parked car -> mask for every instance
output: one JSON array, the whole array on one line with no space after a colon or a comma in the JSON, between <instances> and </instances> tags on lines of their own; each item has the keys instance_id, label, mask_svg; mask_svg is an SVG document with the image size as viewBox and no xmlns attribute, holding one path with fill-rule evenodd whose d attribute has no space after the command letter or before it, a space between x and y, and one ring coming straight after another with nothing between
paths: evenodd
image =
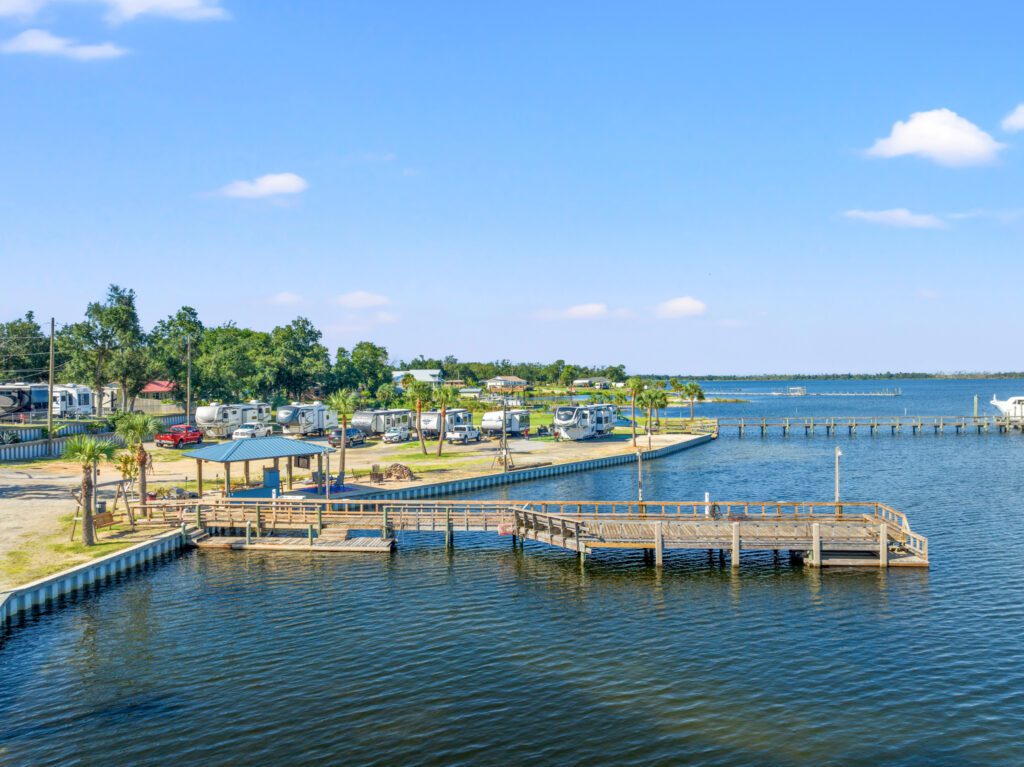
<instances>
[{"instance_id":1,"label":"parked car","mask_svg":"<svg viewBox=\"0 0 1024 767\"><path fill-rule=\"evenodd\" d=\"M445 439L451 443L459 443L480 442L482 437L481 432L472 425L454 425L445 433Z\"/></svg>"},{"instance_id":2,"label":"parked car","mask_svg":"<svg viewBox=\"0 0 1024 767\"><path fill-rule=\"evenodd\" d=\"M168 447L179 448L189 444L200 444L203 440L203 432L198 428L194 426L182 425L175 425L165 431L155 435L154 440L156 445L160 447Z\"/></svg>"},{"instance_id":3,"label":"parked car","mask_svg":"<svg viewBox=\"0 0 1024 767\"><path fill-rule=\"evenodd\" d=\"M346 447L357 445L365 444L366 436L362 430L352 427L348 427L346 431L346 439L345 441ZM328 442L331 447L339 447L342 442L342 429L338 428L330 431L328 437Z\"/></svg>"},{"instance_id":4,"label":"parked car","mask_svg":"<svg viewBox=\"0 0 1024 767\"><path fill-rule=\"evenodd\" d=\"M232 433L232 439L235 440L270 436L272 433L272 427L267 424L256 422L251 422L242 425Z\"/></svg>"},{"instance_id":5,"label":"parked car","mask_svg":"<svg viewBox=\"0 0 1024 767\"><path fill-rule=\"evenodd\" d=\"M410 438L410 433L408 427L404 426L394 426L387 429L383 436L383 441L386 443L395 443L408 441Z\"/></svg>"}]
</instances>

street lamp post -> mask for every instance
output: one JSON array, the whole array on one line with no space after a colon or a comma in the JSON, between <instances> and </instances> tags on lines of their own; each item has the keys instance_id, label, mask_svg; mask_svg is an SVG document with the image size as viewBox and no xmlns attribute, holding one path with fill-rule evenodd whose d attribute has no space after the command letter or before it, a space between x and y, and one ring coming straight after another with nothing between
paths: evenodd
<instances>
[{"instance_id":1,"label":"street lamp post","mask_svg":"<svg viewBox=\"0 0 1024 767\"><path fill-rule=\"evenodd\" d=\"M842 516L842 508L840 504L840 457L843 455L838 445L835 449L835 506L836 516Z\"/></svg>"}]
</instances>

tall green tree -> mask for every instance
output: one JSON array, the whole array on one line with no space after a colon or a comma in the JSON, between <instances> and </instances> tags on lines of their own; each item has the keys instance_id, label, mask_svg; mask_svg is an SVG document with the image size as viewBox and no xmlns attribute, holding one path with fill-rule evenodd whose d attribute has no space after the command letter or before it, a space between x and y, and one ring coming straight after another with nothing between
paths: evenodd
<instances>
[{"instance_id":1,"label":"tall green tree","mask_svg":"<svg viewBox=\"0 0 1024 767\"><path fill-rule=\"evenodd\" d=\"M323 334L306 318L299 317L286 326L274 328L271 334L271 357L274 368L274 384L291 399L300 399L306 391L325 385L331 368L328 349L320 343Z\"/></svg>"},{"instance_id":2,"label":"tall green tree","mask_svg":"<svg viewBox=\"0 0 1024 767\"><path fill-rule=\"evenodd\" d=\"M176 402L185 405L189 346L191 345L193 363L198 358L205 329L195 309L186 305L175 313L158 322L150 333L151 352L155 378L169 381L174 385L173 396ZM194 393L202 391L204 388L197 364L192 365L192 388Z\"/></svg>"},{"instance_id":3,"label":"tall green tree","mask_svg":"<svg viewBox=\"0 0 1024 767\"><path fill-rule=\"evenodd\" d=\"M397 389L392 383L386 383L379 386L375 393L375 398L380 407L387 409L396 402L399 396Z\"/></svg>"},{"instance_id":4,"label":"tall green tree","mask_svg":"<svg viewBox=\"0 0 1024 767\"><path fill-rule=\"evenodd\" d=\"M232 323L206 329L202 335L198 356L194 359L193 373L199 377L202 388L198 390L200 398L223 401L244 400L269 397L274 393L275 379L275 370L269 354L270 342L269 334L248 329L239 328Z\"/></svg>"},{"instance_id":5,"label":"tall green tree","mask_svg":"<svg viewBox=\"0 0 1024 767\"><path fill-rule=\"evenodd\" d=\"M154 416L143 413L124 412L120 414L115 423L115 433L125 441L126 446L134 455L138 468L138 477L140 501L140 505L145 513L147 510L147 478L146 471L149 461L149 456L144 443L150 440L163 429L163 424Z\"/></svg>"},{"instance_id":6,"label":"tall green tree","mask_svg":"<svg viewBox=\"0 0 1024 767\"><path fill-rule=\"evenodd\" d=\"M34 313L29 311L23 317L6 322L0 323L0 380L32 382L46 380L48 376L49 340L35 319Z\"/></svg>"},{"instance_id":7,"label":"tall green tree","mask_svg":"<svg viewBox=\"0 0 1024 767\"><path fill-rule=\"evenodd\" d=\"M626 384L626 389L629 393L631 398L631 411L632 446L635 448L637 445L636 436L637 438L636 427L636 415L637 397L644 391L645 387L643 379L638 376L634 376L629 378Z\"/></svg>"},{"instance_id":8,"label":"tall green tree","mask_svg":"<svg viewBox=\"0 0 1024 767\"><path fill-rule=\"evenodd\" d=\"M445 437L447 409L458 401L458 395L452 388L445 386L440 386L434 390L432 398L434 403L439 409L439 432L437 448L437 456L441 457Z\"/></svg>"},{"instance_id":9,"label":"tall green tree","mask_svg":"<svg viewBox=\"0 0 1024 767\"><path fill-rule=\"evenodd\" d=\"M695 401L705 401L705 394L701 386L695 381L689 381L683 388L682 392L684 397L689 400L690 412L690 420L694 420L694 411Z\"/></svg>"},{"instance_id":10,"label":"tall green tree","mask_svg":"<svg viewBox=\"0 0 1024 767\"><path fill-rule=\"evenodd\" d=\"M99 462L113 459L117 449L115 442L80 434L71 437L67 440L64 455L64 459L77 464L82 468L81 493L83 542L87 547L95 544L93 524L93 491L96 468Z\"/></svg>"},{"instance_id":11,"label":"tall green tree","mask_svg":"<svg viewBox=\"0 0 1024 767\"><path fill-rule=\"evenodd\" d=\"M422 412L423 404L431 401L432 391L430 385L425 382L418 381L411 375L407 375L401 380L407 401L411 407L415 407L416 415L416 428L418 437L423 455L428 454L422 429Z\"/></svg>"},{"instance_id":12,"label":"tall green tree","mask_svg":"<svg viewBox=\"0 0 1024 767\"><path fill-rule=\"evenodd\" d=\"M349 389L341 389L330 394L325 401L328 407L336 411L341 421L342 433L340 456L340 475L342 484L344 484L346 473L346 450L348 438L348 426L349 420L359 406L361 398L358 391Z\"/></svg>"},{"instance_id":13,"label":"tall green tree","mask_svg":"<svg viewBox=\"0 0 1024 767\"><path fill-rule=\"evenodd\" d=\"M388 361L388 353L386 348L366 341L356 343L351 354L351 364L359 386L365 392L375 392L381 385L393 382L392 369Z\"/></svg>"}]
</instances>

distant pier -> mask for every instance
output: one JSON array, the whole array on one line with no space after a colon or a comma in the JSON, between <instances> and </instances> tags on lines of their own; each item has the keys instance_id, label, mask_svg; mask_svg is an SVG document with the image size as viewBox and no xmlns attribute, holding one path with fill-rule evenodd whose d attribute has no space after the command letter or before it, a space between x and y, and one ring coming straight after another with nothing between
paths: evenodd
<instances>
[{"instance_id":1,"label":"distant pier","mask_svg":"<svg viewBox=\"0 0 1024 767\"><path fill-rule=\"evenodd\" d=\"M1006 434L1024 429L1024 423L1021 419L1004 416L836 416L826 417L720 418L707 420L713 423L715 433L735 429L739 436L744 436L748 431L765 436L773 432L788 436L792 433L802 433L809 437L820 432L830 437L843 432L852 437L862 432L872 435L883 433L895 435L905 432L913 434L933 433L980 434L995 433Z\"/></svg>"}]
</instances>

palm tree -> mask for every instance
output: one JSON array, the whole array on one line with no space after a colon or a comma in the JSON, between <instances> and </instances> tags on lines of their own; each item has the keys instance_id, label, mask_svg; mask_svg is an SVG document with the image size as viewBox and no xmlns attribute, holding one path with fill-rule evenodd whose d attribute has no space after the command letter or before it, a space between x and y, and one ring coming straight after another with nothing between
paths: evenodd
<instances>
[{"instance_id":1,"label":"palm tree","mask_svg":"<svg viewBox=\"0 0 1024 767\"><path fill-rule=\"evenodd\" d=\"M668 406L668 395L665 390L660 388L651 391L649 401L655 412L656 425L660 428L661 424L660 419L660 411Z\"/></svg>"},{"instance_id":2,"label":"palm tree","mask_svg":"<svg viewBox=\"0 0 1024 767\"><path fill-rule=\"evenodd\" d=\"M128 450L134 453L135 459L138 465L138 480L140 504L143 511L147 512L147 480L146 471L149 461L149 456L145 448L145 442L163 429L163 423L153 416L145 413L125 413L116 420L115 433L123 439Z\"/></svg>"},{"instance_id":3,"label":"palm tree","mask_svg":"<svg viewBox=\"0 0 1024 767\"><path fill-rule=\"evenodd\" d=\"M636 408L638 395L644 391L644 382L640 377L634 376L627 380L626 388L631 396L631 400L632 444L634 448L637 446L636 439Z\"/></svg>"},{"instance_id":4,"label":"palm tree","mask_svg":"<svg viewBox=\"0 0 1024 767\"><path fill-rule=\"evenodd\" d=\"M328 396L326 402L328 407L336 411L341 421L342 433L339 474L342 485L344 484L346 472L346 447L348 439L347 432L349 419L358 407L360 399L360 392L347 389L341 389Z\"/></svg>"},{"instance_id":5,"label":"palm tree","mask_svg":"<svg viewBox=\"0 0 1024 767\"><path fill-rule=\"evenodd\" d=\"M654 392L649 390L642 390L636 397L634 407L638 405L645 414L645 432L650 435L651 427L651 409Z\"/></svg>"},{"instance_id":6,"label":"palm tree","mask_svg":"<svg viewBox=\"0 0 1024 767\"><path fill-rule=\"evenodd\" d=\"M100 461L113 459L118 446L112 441L79 434L68 439L64 455L65 459L80 465L82 469L81 494L83 533L83 542L87 547L94 544L92 499L96 466Z\"/></svg>"},{"instance_id":7,"label":"palm tree","mask_svg":"<svg viewBox=\"0 0 1024 767\"><path fill-rule=\"evenodd\" d=\"M690 381L683 387L682 392L683 396L689 400L690 410L690 420L694 420L694 407L695 401L705 401L705 394L701 386L695 381Z\"/></svg>"},{"instance_id":8,"label":"palm tree","mask_svg":"<svg viewBox=\"0 0 1024 767\"><path fill-rule=\"evenodd\" d=\"M430 401L432 392L429 384L425 382L417 381L410 374L403 379L402 384L410 404L414 405L416 412L416 428L418 437L423 455L427 455L427 450L421 427L421 420L423 403Z\"/></svg>"},{"instance_id":9,"label":"palm tree","mask_svg":"<svg viewBox=\"0 0 1024 767\"><path fill-rule=\"evenodd\" d=\"M376 399L378 403L382 408L387 409L398 399L398 393L396 387L392 384L385 383L378 387L376 391Z\"/></svg>"},{"instance_id":10,"label":"palm tree","mask_svg":"<svg viewBox=\"0 0 1024 767\"><path fill-rule=\"evenodd\" d=\"M438 406L440 411L439 422L439 430L437 450L437 456L441 457L445 437L447 408L458 401L457 393L449 387L443 386L433 391L433 402Z\"/></svg>"}]
</instances>

